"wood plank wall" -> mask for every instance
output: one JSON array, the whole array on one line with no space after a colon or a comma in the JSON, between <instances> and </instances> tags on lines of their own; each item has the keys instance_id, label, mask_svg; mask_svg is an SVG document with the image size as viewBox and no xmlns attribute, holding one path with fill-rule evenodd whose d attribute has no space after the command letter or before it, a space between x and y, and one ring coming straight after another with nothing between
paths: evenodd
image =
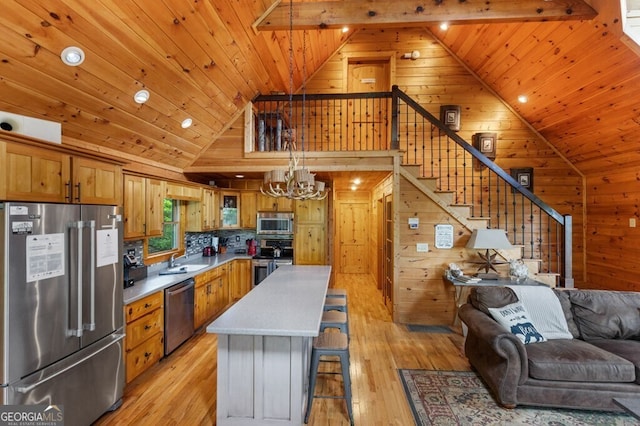
<instances>
[{"instance_id":1,"label":"wood plank wall","mask_svg":"<svg viewBox=\"0 0 640 426\"><path fill-rule=\"evenodd\" d=\"M586 267L589 275L583 287L588 288L633 291L640 291L640 264L638 260L640 233L640 172L638 168L605 171L600 174L587 176L587 210L588 220L586 228L586 242L588 249L586 259ZM636 227L630 227L630 219L636 220Z\"/></svg>"}]
</instances>

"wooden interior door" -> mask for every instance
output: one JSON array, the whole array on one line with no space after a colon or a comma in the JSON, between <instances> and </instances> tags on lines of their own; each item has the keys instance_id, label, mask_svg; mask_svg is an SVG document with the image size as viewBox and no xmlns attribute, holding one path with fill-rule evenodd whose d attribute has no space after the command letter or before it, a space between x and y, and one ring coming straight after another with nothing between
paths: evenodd
<instances>
[{"instance_id":1,"label":"wooden interior door","mask_svg":"<svg viewBox=\"0 0 640 426\"><path fill-rule=\"evenodd\" d=\"M376 201L377 209L376 225L378 229L375 251L375 255L377 259L376 281L378 290L382 290L385 279L385 259L384 255L385 251L385 231L384 199L381 198Z\"/></svg>"},{"instance_id":2,"label":"wooden interior door","mask_svg":"<svg viewBox=\"0 0 640 426\"><path fill-rule=\"evenodd\" d=\"M360 150L378 150L389 149L391 119L390 121L389 113L390 101L385 99L352 99L347 101L346 128L346 139L347 149ZM351 93L363 93L386 92L391 90L390 79L390 60L386 58L356 59L350 57L347 69L348 76L347 83L347 90Z\"/></svg>"},{"instance_id":3,"label":"wooden interior door","mask_svg":"<svg viewBox=\"0 0 640 426\"><path fill-rule=\"evenodd\" d=\"M392 195L390 194L385 196L384 203L384 234L383 238L384 246L384 251L383 255L384 261L384 270L383 293L384 302L391 313L393 309L393 295L394 259L393 246L394 248L393 233L394 228L393 217L393 210Z\"/></svg>"},{"instance_id":4,"label":"wooden interior door","mask_svg":"<svg viewBox=\"0 0 640 426\"><path fill-rule=\"evenodd\" d=\"M369 240L369 204L365 201L354 201L352 202L342 202L338 203L337 222L337 233L339 240L339 267L341 273L363 274L369 272L369 252L368 248Z\"/></svg>"}]
</instances>

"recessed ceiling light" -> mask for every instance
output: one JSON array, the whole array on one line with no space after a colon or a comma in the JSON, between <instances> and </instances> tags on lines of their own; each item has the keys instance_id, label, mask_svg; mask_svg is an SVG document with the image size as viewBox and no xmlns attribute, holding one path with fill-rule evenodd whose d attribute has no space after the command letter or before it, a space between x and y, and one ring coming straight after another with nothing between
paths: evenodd
<instances>
[{"instance_id":1,"label":"recessed ceiling light","mask_svg":"<svg viewBox=\"0 0 640 426\"><path fill-rule=\"evenodd\" d=\"M349 31L349 28L346 26L342 28L342 32L345 33Z\"/></svg>"},{"instance_id":2,"label":"recessed ceiling light","mask_svg":"<svg viewBox=\"0 0 640 426\"><path fill-rule=\"evenodd\" d=\"M236 174L235 177L240 179L244 178L244 175L240 174Z\"/></svg>"},{"instance_id":3,"label":"recessed ceiling light","mask_svg":"<svg viewBox=\"0 0 640 426\"><path fill-rule=\"evenodd\" d=\"M142 89L135 93L134 98L135 102L141 104L147 102L150 96L150 93L146 90Z\"/></svg>"},{"instance_id":4,"label":"recessed ceiling light","mask_svg":"<svg viewBox=\"0 0 640 426\"><path fill-rule=\"evenodd\" d=\"M181 127L186 129L192 125L193 121L191 118L187 118L183 120L181 124Z\"/></svg>"},{"instance_id":5,"label":"recessed ceiling light","mask_svg":"<svg viewBox=\"0 0 640 426\"><path fill-rule=\"evenodd\" d=\"M80 47L71 46L64 49L61 53L61 59L66 65L71 66L77 66L83 63L85 57L85 53Z\"/></svg>"},{"instance_id":6,"label":"recessed ceiling light","mask_svg":"<svg viewBox=\"0 0 640 426\"><path fill-rule=\"evenodd\" d=\"M527 103L528 99L526 95L521 95L519 96L518 97L518 101L521 103Z\"/></svg>"},{"instance_id":7,"label":"recessed ceiling light","mask_svg":"<svg viewBox=\"0 0 640 426\"><path fill-rule=\"evenodd\" d=\"M444 22L442 23L441 23L439 27L440 27L441 30L447 30L449 28L449 24L445 22Z\"/></svg>"}]
</instances>

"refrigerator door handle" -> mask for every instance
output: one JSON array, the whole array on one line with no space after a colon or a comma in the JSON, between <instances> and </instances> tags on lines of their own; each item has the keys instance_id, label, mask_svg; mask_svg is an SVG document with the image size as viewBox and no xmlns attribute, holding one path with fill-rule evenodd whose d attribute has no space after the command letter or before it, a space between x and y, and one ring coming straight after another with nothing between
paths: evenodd
<instances>
[{"instance_id":1,"label":"refrigerator door handle","mask_svg":"<svg viewBox=\"0 0 640 426\"><path fill-rule=\"evenodd\" d=\"M95 230L96 224L94 220L90 220L87 224L90 229L91 240L90 243L90 257L91 255L90 264L90 304L90 321L88 324L84 324L84 329L89 331L93 331L96 329L95 318L95 280L96 258L96 241Z\"/></svg>"},{"instance_id":2,"label":"refrigerator door handle","mask_svg":"<svg viewBox=\"0 0 640 426\"><path fill-rule=\"evenodd\" d=\"M70 334L77 337L81 337L83 334L82 311L82 303L83 297L82 288L83 268L82 268L83 238L82 228L84 226L82 220L71 224L72 228L77 228L77 261L77 298L76 302L77 314L77 328L70 330Z\"/></svg>"},{"instance_id":3,"label":"refrigerator door handle","mask_svg":"<svg viewBox=\"0 0 640 426\"><path fill-rule=\"evenodd\" d=\"M91 353L81 359L50 375L38 381L27 386L21 386L14 388L17 392L25 394L31 391L42 384L70 370L83 363L92 357L108 348L113 345L124 339L125 334L113 335L114 340L108 343L108 344L94 352Z\"/></svg>"}]
</instances>

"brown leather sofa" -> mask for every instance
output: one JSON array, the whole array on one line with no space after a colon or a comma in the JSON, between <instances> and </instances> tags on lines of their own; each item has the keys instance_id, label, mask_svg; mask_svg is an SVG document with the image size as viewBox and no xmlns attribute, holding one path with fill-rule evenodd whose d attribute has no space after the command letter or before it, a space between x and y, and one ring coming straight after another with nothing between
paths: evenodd
<instances>
[{"instance_id":1,"label":"brown leather sofa","mask_svg":"<svg viewBox=\"0 0 640 426\"><path fill-rule=\"evenodd\" d=\"M488 308L498 308L518 301L517 297L508 287L473 287L466 304L460 307L459 316L468 329L465 344L465 352L472 366L485 381L498 403L506 407L525 405L613 411L623 411L612 399L618 397L640 398L640 293L593 290L553 290L560 301L572 339L549 340L544 342L523 344L521 340L495 321L489 313Z\"/></svg>"}]
</instances>

